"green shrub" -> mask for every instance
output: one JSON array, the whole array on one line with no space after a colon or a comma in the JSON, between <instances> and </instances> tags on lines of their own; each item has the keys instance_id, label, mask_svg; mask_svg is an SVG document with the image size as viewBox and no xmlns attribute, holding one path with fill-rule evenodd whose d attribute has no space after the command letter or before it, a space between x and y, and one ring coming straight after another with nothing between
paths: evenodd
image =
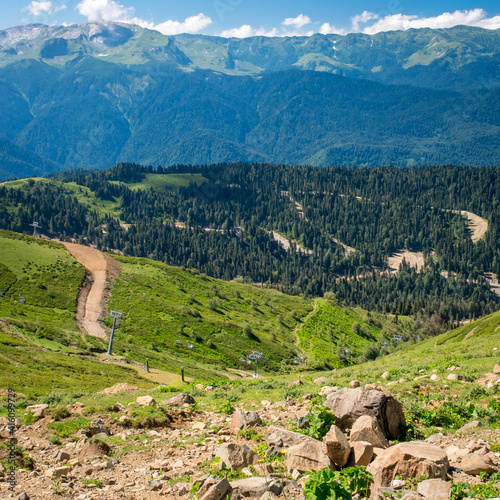
<instances>
[{"instance_id":1,"label":"green shrub","mask_svg":"<svg viewBox=\"0 0 500 500\"><path fill-rule=\"evenodd\" d=\"M319 440L320 440L327 434L330 429L331 425L335 423L335 415L327 408L322 405L315 402L311 410L311 417L309 417L309 425L305 428L298 431Z\"/></svg>"},{"instance_id":2,"label":"green shrub","mask_svg":"<svg viewBox=\"0 0 500 500\"><path fill-rule=\"evenodd\" d=\"M352 500L352 496L337 480L338 476L335 472L328 468L324 468L311 474L305 483L304 488L304 494L307 500Z\"/></svg>"}]
</instances>

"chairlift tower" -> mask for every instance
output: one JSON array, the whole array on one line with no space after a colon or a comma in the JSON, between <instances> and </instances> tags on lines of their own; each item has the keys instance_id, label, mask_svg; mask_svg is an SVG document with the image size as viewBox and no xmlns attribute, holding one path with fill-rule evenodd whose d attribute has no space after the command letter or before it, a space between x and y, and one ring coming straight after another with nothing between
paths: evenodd
<instances>
[{"instance_id":1,"label":"chairlift tower","mask_svg":"<svg viewBox=\"0 0 500 500\"><path fill-rule=\"evenodd\" d=\"M36 237L37 235L37 229L41 227L38 222L35 222L35 220L32 224L28 224L32 227L33 227L33 237Z\"/></svg>"},{"instance_id":2,"label":"chairlift tower","mask_svg":"<svg viewBox=\"0 0 500 500\"><path fill-rule=\"evenodd\" d=\"M108 350L107 354L112 356L112 352L114 337L115 329L117 325L117 319L121 318L123 312L119 311L114 311L112 310L108 316L113 318L113 323L112 330L110 338Z\"/></svg>"},{"instance_id":3,"label":"chairlift tower","mask_svg":"<svg viewBox=\"0 0 500 500\"><path fill-rule=\"evenodd\" d=\"M247 356L248 360L254 361L255 365L254 373L253 376L254 378L258 378L257 367L258 369L258 362L259 360L263 361L268 359L260 352L256 351L252 351L252 353L251 354Z\"/></svg>"}]
</instances>

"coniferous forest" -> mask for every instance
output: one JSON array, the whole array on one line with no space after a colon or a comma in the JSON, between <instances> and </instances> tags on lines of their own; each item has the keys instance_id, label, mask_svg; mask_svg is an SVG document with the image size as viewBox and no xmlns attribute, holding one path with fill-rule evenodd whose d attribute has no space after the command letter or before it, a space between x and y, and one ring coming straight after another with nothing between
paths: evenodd
<instances>
[{"instance_id":1,"label":"coniferous forest","mask_svg":"<svg viewBox=\"0 0 500 500\"><path fill-rule=\"evenodd\" d=\"M479 168L450 166L357 168L353 167L318 168L265 164L224 163L206 166L145 167L133 164L120 164L106 171L74 170L57 174L49 179L29 179L0 185L0 228L31 233L30 222L38 221L45 235L97 245L99 249L155 259L173 265L195 268L211 276L228 280L236 279L279 289L286 293L335 298L340 303L404 315L438 316L447 325L464 319L480 317L498 308L499 297L493 293L486 278L500 275L500 252L498 241L500 218L500 167ZM404 262L397 273L388 271L388 257L400 250L423 253L425 265L419 272ZM473 241L467 218L458 213L464 209L488 221L488 229L481 239ZM168 184L171 174L197 181L180 185ZM276 233L289 240L289 248L276 240Z\"/></svg>"}]
</instances>

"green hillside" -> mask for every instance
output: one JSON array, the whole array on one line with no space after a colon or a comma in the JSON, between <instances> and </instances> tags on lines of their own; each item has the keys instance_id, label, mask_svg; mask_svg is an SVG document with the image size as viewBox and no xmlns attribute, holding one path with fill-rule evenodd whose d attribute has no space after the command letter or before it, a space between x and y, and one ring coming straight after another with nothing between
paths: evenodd
<instances>
[{"instance_id":1,"label":"green hillside","mask_svg":"<svg viewBox=\"0 0 500 500\"><path fill-rule=\"evenodd\" d=\"M265 290L246 284L216 280L200 273L196 270L172 267L151 260L115 256L122 268L111 289L108 310L120 310L124 313L117 330L114 348L115 359L143 364L148 357L151 366L164 371L179 373L181 365L185 367L187 376L205 380L226 378L233 373L227 369L252 369L238 360L255 350L261 352L268 358L261 367L267 374L295 371L299 356L305 358L301 364L309 369L340 367L363 355L365 348L394 331L414 333L409 322L395 326L392 318L367 313L359 309L341 307L328 300L293 297L274 290ZM98 359L106 357L107 341L79 333L74 317L76 298L85 271L60 244L5 231L0 231L0 288L4 294L0 301L0 317L2 329L0 360L3 364L2 375L5 386L12 384L20 390L46 391L52 386L64 389L73 386L83 388L89 386L86 377L76 382L76 376L88 359L90 364L83 371L94 377L92 387L106 386L112 381L127 381L134 377L133 372L111 365L101 365ZM338 345L352 352L346 361L338 356ZM41 379L36 389L32 387L33 377ZM19 377L20 370L26 370L26 377ZM66 376L60 376L65 369L70 373Z\"/></svg>"}]
</instances>

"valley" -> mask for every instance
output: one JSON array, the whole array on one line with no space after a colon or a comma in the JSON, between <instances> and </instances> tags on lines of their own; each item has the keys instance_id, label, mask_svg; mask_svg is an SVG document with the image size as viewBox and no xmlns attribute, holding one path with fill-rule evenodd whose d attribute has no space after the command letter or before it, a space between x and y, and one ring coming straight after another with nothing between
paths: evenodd
<instances>
[{"instance_id":1,"label":"valley","mask_svg":"<svg viewBox=\"0 0 500 500\"><path fill-rule=\"evenodd\" d=\"M478 8L424 18L406 5L387 15L371 5L342 29L304 14L286 18L269 31L247 24L232 29L202 13L157 24L149 3L147 22L137 6L110 0L79 0L74 9L57 2L32 2L21 8L23 25L0 30L0 497L21 500L70 499L301 500L492 500L500 497L500 157L499 16ZM257 7L230 1L221 7L228 17L250 16ZM266 24L276 8L278 3L266 5ZM335 16L352 7L338 5Z\"/></svg>"}]
</instances>

